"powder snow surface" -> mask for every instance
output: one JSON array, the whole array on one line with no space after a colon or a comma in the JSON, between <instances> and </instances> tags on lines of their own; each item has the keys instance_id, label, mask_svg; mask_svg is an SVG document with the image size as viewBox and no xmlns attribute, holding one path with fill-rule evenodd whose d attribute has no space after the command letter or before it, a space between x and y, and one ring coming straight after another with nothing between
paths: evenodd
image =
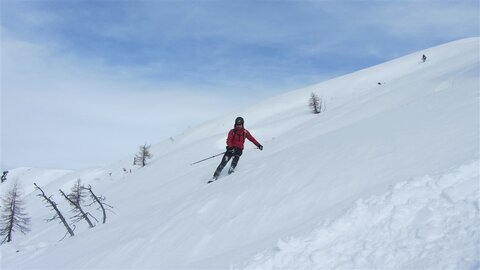
<instances>
[{"instance_id":1,"label":"powder snow surface","mask_svg":"<svg viewBox=\"0 0 480 270\"><path fill-rule=\"evenodd\" d=\"M323 222L308 236L300 238L293 237L280 240L274 250L257 254L243 269L314 269L318 268L333 269L395 269L399 268L412 269L471 269L478 265L478 256L480 252L480 221L478 217L479 205L478 199L479 189L479 162L477 161L445 175L437 176L427 176L397 183L383 195L360 199L341 217Z\"/></svg>"},{"instance_id":2,"label":"powder snow surface","mask_svg":"<svg viewBox=\"0 0 480 270\"><path fill-rule=\"evenodd\" d=\"M480 38L469 38L428 49L264 101L252 107L223 116L152 146L153 157L144 169L132 164L135 153L107 167L73 172L23 168L11 170L7 182L1 185L3 195L16 179L23 187L27 211L32 219L31 232L25 235L14 233L13 242L1 246L1 269L273 269L478 269L480 265L479 199L480 121ZM106 225L94 220L96 226L90 230L85 222L74 223L76 236L63 239L66 231L58 222L45 223L53 215L37 195L33 187L34 181L57 202L64 215L72 217L68 204L59 194L59 188L68 193L77 179L107 199L107 203L116 207L108 215ZM265 148L261 152L248 142L235 173L227 176L225 170L218 181L207 185L221 157L190 165L196 161L224 151L226 136L237 116L245 117L245 126ZM320 96L326 104L326 111L314 116L307 107L311 92ZM101 222L101 214L93 204L84 208ZM422 53L429 57L425 63L420 62Z\"/></svg>"}]
</instances>

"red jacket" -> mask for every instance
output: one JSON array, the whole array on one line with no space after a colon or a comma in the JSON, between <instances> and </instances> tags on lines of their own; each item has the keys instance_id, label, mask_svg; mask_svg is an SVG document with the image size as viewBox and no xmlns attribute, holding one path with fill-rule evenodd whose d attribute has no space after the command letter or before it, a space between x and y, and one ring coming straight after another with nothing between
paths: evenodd
<instances>
[{"instance_id":1,"label":"red jacket","mask_svg":"<svg viewBox=\"0 0 480 270\"><path fill-rule=\"evenodd\" d=\"M235 129L230 130L228 134L227 141L227 146L242 149L244 149L244 145L245 139L246 138L251 141L251 142L257 146L261 145L256 141L256 140L250 133L249 131L243 128L241 129L237 129L233 128Z\"/></svg>"}]
</instances>

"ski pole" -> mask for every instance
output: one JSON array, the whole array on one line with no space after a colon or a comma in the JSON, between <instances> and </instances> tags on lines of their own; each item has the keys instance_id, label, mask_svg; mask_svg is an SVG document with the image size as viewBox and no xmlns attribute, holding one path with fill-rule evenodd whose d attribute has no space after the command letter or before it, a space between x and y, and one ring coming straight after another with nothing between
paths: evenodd
<instances>
[{"instance_id":1,"label":"ski pole","mask_svg":"<svg viewBox=\"0 0 480 270\"><path fill-rule=\"evenodd\" d=\"M202 162L207 160L218 156L221 155L225 154L227 152L224 152L217 154L207 158L197 161L191 164L192 165Z\"/></svg>"}]
</instances>

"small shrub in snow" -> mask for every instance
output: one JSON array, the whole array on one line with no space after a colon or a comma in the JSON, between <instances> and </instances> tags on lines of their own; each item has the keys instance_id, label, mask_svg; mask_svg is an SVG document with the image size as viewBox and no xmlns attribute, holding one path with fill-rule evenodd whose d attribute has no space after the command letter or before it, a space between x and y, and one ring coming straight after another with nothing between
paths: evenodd
<instances>
[{"instance_id":1,"label":"small shrub in snow","mask_svg":"<svg viewBox=\"0 0 480 270\"><path fill-rule=\"evenodd\" d=\"M312 92L309 101L309 105L312 110L313 113L315 114L319 114L325 110L325 106L323 101L319 96Z\"/></svg>"}]
</instances>

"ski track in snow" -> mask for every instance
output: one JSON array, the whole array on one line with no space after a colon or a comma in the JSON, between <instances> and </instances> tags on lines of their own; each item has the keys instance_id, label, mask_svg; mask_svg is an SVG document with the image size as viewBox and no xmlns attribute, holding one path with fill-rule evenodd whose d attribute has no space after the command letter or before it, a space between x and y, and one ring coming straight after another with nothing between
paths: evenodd
<instances>
[{"instance_id":1,"label":"ski track in snow","mask_svg":"<svg viewBox=\"0 0 480 270\"><path fill-rule=\"evenodd\" d=\"M462 167L456 171L442 176L427 176L395 184L388 192L382 195L358 200L355 205L339 218L319 224L317 229L305 238L293 237L279 241L275 249L258 254L245 264L244 269L414 269L435 269L476 269L479 265L480 244L479 191L479 174L480 162L476 161Z\"/></svg>"}]
</instances>

